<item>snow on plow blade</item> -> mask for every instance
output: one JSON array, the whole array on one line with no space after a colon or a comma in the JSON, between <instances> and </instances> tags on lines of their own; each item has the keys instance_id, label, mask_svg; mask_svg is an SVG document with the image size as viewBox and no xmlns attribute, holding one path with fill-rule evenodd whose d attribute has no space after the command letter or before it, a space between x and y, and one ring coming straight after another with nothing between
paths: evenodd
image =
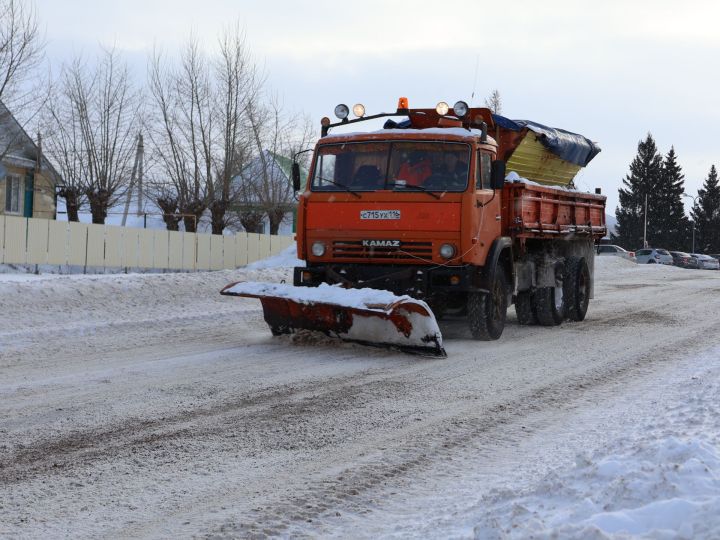
<instances>
[{"instance_id":1,"label":"snow on plow blade","mask_svg":"<svg viewBox=\"0 0 720 540\"><path fill-rule=\"evenodd\" d=\"M322 284L318 287L296 287L284 284L274 284L250 282L238 282L227 285L220 293L224 295L257 298L261 300L265 319L274 335L293 332L300 329L317 331L351 342L400 350L404 352L426 356L447 357L442 345L442 337L434 315L426 303L407 296L398 297L389 292L371 289L348 289Z\"/></svg>"}]
</instances>

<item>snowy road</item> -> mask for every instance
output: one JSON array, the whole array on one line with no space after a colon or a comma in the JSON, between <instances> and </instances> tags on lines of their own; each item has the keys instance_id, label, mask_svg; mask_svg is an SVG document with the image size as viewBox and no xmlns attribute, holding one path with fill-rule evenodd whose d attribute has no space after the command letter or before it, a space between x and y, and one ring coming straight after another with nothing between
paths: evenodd
<instances>
[{"instance_id":1,"label":"snowy road","mask_svg":"<svg viewBox=\"0 0 720 540\"><path fill-rule=\"evenodd\" d=\"M216 293L226 283L240 279L280 281L290 276L285 270L217 272L205 274L53 277L0 282L0 536L138 537L354 536L524 536L530 529L516 526L520 496L526 510L548 493L567 501L581 495L566 492L570 479L542 490L558 471L578 470L576 454L603 451L622 455L672 435L693 439L702 436L717 448L720 359L720 272L641 266L610 258L599 260L595 294L586 321L549 328L517 326L513 311L501 341L475 343L461 323L442 323L448 359L424 359L328 341L270 337L256 300L222 297ZM540 515L535 531L563 530ZM686 396L693 395L705 416L696 419ZM644 426L635 440L633 425ZM711 527L702 507L697 514ZM690 535L708 531L690 527Z\"/></svg>"}]
</instances>

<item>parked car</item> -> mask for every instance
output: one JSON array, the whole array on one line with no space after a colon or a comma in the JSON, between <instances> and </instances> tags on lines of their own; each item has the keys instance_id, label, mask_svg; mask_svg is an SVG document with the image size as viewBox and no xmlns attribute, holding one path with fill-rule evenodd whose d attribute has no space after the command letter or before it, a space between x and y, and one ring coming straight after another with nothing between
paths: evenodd
<instances>
[{"instance_id":1,"label":"parked car","mask_svg":"<svg viewBox=\"0 0 720 540\"><path fill-rule=\"evenodd\" d=\"M616 245L599 245L597 248L597 255L608 255L619 256L632 261L636 263L635 252L628 251L621 247Z\"/></svg>"},{"instance_id":2,"label":"parked car","mask_svg":"<svg viewBox=\"0 0 720 540\"><path fill-rule=\"evenodd\" d=\"M720 270L720 261L708 255L701 254L697 254L693 253L692 257L696 259L700 269Z\"/></svg>"},{"instance_id":3,"label":"parked car","mask_svg":"<svg viewBox=\"0 0 720 540\"><path fill-rule=\"evenodd\" d=\"M638 264L660 264L673 265L673 258L667 250L656 248L645 248L636 251L635 253Z\"/></svg>"},{"instance_id":4,"label":"parked car","mask_svg":"<svg viewBox=\"0 0 720 540\"><path fill-rule=\"evenodd\" d=\"M682 268L697 269L698 267L698 263L697 259L693 257L689 254L684 252L674 251L670 251L671 256L673 257L674 265Z\"/></svg>"}]
</instances>

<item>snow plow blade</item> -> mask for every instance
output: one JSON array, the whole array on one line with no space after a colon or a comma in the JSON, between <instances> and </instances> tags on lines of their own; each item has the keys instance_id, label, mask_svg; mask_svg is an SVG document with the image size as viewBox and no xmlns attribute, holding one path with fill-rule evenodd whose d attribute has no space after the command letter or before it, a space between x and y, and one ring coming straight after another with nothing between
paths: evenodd
<instances>
[{"instance_id":1,"label":"snow plow blade","mask_svg":"<svg viewBox=\"0 0 720 540\"><path fill-rule=\"evenodd\" d=\"M301 329L321 332L345 341L397 350L408 353L443 358L447 356L442 344L442 337L434 315L426 303L407 296L398 297L389 292L370 289L347 289L323 284L318 287L296 287L284 284L275 284L248 282L229 283L220 294L260 299L263 308L264 318L274 335L289 334Z\"/></svg>"}]
</instances>

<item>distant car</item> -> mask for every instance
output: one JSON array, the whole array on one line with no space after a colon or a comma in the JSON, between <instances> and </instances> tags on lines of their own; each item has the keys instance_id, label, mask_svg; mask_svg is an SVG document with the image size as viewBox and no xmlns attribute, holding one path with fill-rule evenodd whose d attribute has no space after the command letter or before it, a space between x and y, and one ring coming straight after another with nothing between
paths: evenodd
<instances>
[{"instance_id":1,"label":"distant car","mask_svg":"<svg viewBox=\"0 0 720 540\"><path fill-rule=\"evenodd\" d=\"M694 269L698 269L698 263L697 259L693 257L689 254L684 252L674 251L670 251L671 256L673 257L674 265L683 268Z\"/></svg>"},{"instance_id":2,"label":"distant car","mask_svg":"<svg viewBox=\"0 0 720 540\"><path fill-rule=\"evenodd\" d=\"M690 255L697 260L698 267L701 269L720 270L720 261L708 255L700 254L696 254L694 253Z\"/></svg>"},{"instance_id":3,"label":"distant car","mask_svg":"<svg viewBox=\"0 0 720 540\"><path fill-rule=\"evenodd\" d=\"M655 248L645 248L636 251L635 253L638 264L658 264L673 265L673 258L667 250Z\"/></svg>"},{"instance_id":4,"label":"distant car","mask_svg":"<svg viewBox=\"0 0 720 540\"><path fill-rule=\"evenodd\" d=\"M619 256L626 259L636 262L635 253L628 251L621 247L616 245L599 245L597 248L597 255L608 255Z\"/></svg>"}]
</instances>

